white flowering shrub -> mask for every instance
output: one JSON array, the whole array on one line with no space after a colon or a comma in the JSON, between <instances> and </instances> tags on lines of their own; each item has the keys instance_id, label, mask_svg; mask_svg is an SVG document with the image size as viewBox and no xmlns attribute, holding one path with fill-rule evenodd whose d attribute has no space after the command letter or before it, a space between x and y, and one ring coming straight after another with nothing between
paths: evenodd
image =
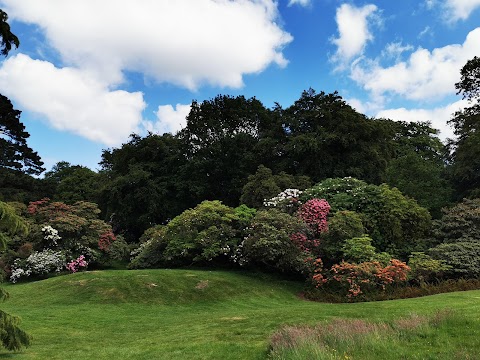
<instances>
[{"instance_id":1,"label":"white flowering shrub","mask_svg":"<svg viewBox=\"0 0 480 360\"><path fill-rule=\"evenodd\" d=\"M34 252L26 260L16 259L11 268L10 282L16 283L20 278L38 275L40 276L55 272L60 272L65 267L66 261L66 257L64 252L47 249L40 252Z\"/></svg>"},{"instance_id":2,"label":"white flowering shrub","mask_svg":"<svg viewBox=\"0 0 480 360\"><path fill-rule=\"evenodd\" d=\"M299 198L303 192L298 189L289 188L283 191L276 196L270 199L264 199L264 206L268 208L276 208L281 211L286 212L292 214L296 211L301 204Z\"/></svg>"},{"instance_id":3,"label":"white flowering shrub","mask_svg":"<svg viewBox=\"0 0 480 360\"><path fill-rule=\"evenodd\" d=\"M58 246L58 242L61 238L58 234L58 230L49 225L44 225L41 230L44 234L44 239L51 247L55 247Z\"/></svg>"}]
</instances>

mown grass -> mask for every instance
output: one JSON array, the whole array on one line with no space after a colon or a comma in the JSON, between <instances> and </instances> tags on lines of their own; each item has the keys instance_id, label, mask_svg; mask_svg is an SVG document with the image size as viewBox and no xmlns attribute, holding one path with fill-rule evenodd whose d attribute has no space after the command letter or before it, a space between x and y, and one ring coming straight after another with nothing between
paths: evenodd
<instances>
[{"instance_id":1,"label":"mown grass","mask_svg":"<svg viewBox=\"0 0 480 360\"><path fill-rule=\"evenodd\" d=\"M23 359L66 359L70 358L123 359L267 359L271 335L283 326L328 324L337 319L363 319L372 322L391 322L414 313L420 316L430 316L440 310L447 308L465 316L419 334L383 339L384 349L378 349L379 358L400 359L456 359L467 359L480 348L480 291L457 292L414 299L352 304L328 304L305 301L297 298L303 284L263 275L223 271L159 270L119 271L96 271L62 276L36 282L5 286L12 296L2 307L6 312L22 316L22 327L34 337L32 346L18 353L0 352L0 358ZM370 351L365 359L375 359Z\"/></svg>"}]
</instances>

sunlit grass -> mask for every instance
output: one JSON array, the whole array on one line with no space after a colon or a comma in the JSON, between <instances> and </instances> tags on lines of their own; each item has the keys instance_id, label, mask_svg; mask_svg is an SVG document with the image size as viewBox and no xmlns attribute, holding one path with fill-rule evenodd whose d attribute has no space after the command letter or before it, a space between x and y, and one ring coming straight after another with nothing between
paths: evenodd
<instances>
[{"instance_id":1,"label":"sunlit grass","mask_svg":"<svg viewBox=\"0 0 480 360\"><path fill-rule=\"evenodd\" d=\"M413 347L419 358L433 358L428 354L467 354L480 347L480 291L459 292L405 300L348 304L325 304L301 300L297 295L304 284L259 274L221 271L169 270L118 271L101 271L67 275L36 282L5 286L12 296L2 306L3 310L22 317L22 327L34 337L32 346L18 353L1 352L0 356L15 359L66 359L70 358L123 359L267 359L271 336L282 327L327 324L350 319L363 319L369 322L394 324L395 320L406 318L414 313L420 318L431 318L437 311L447 308L466 317L445 321L438 329L430 330L415 329L395 338L392 346L384 339L377 344L378 358L401 359L408 358L403 345Z\"/></svg>"}]
</instances>

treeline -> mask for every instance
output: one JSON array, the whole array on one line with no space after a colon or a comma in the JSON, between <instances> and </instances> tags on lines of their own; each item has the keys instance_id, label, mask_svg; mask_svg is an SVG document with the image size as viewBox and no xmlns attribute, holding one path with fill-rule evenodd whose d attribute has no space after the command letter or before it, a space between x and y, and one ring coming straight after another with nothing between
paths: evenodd
<instances>
[{"instance_id":1,"label":"treeline","mask_svg":"<svg viewBox=\"0 0 480 360\"><path fill-rule=\"evenodd\" d=\"M104 150L98 173L84 167L63 162L57 164L40 180L6 166L0 169L1 200L28 203L45 197L71 204L77 201L89 201L99 204L104 219L110 221L117 233L123 233L129 242L136 241L146 229L156 224L162 224L204 200L219 200L229 206L237 206L242 202L254 207L288 187L305 188L324 179L350 176L374 184L387 183L398 188L406 195L415 199L438 218L442 207L465 195L471 189L459 187L452 177L453 166L448 147L439 140L437 131L428 123L410 123L381 119L371 119L353 109L337 93L327 94L309 89L291 106L285 109L278 105L268 110L258 99L220 95L212 99L193 103L185 128L175 135L169 134L140 136L133 133L128 142L117 148Z\"/></svg>"}]
</instances>

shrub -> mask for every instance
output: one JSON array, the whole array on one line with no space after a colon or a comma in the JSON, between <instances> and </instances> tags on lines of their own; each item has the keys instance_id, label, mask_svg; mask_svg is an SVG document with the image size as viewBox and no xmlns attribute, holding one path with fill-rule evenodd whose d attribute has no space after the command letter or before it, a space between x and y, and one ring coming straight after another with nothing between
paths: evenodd
<instances>
[{"instance_id":1,"label":"shrub","mask_svg":"<svg viewBox=\"0 0 480 360\"><path fill-rule=\"evenodd\" d=\"M368 184L360 180L349 178L341 179L327 179L309 189L305 190L300 197L300 201L304 203L310 199L317 198L325 199L330 205L333 212L348 210L356 212L360 215L366 233L372 237L372 245L379 251L386 251L402 259L406 259L412 251L426 250L426 245L424 240L427 236L431 226L431 217L427 210L419 206L414 200L404 197L399 190L384 184L379 186Z\"/></svg>"},{"instance_id":2,"label":"shrub","mask_svg":"<svg viewBox=\"0 0 480 360\"><path fill-rule=\"evenodd\" d=\"M314 198L314 199L309 200L300 206L297 213L300 218L307 224L314 233L318 235L327 232L328 230L327 216L328 216L330 210L330 206L326 200L322 199L318 199Z\"/></svg>"},{"instance_id":3,"label":"shrub","mask_svg":"<svg viewBox=\"0 0 480 360\"><path fill-rule=\"evenodd\" d=\"M349 299L362 298L362 295L366 295L378 293L386 290L388 286L401 284L405 284L407 279L407 275L410 269L405 263L395 259L391 259L389 265L385 266L376 261L363 262L358 264L345 262L333 265L329 271L322 270L322 263L317 261L314 265L316 267L312 279L312 284L317 288L325 286L331 291L334 291L344 295Z\"/></svg>"},{"instance_id":4,"label":"shrub","mask_svg":"<svg viewBox=\"0 0 480 360\"><path fill-rule=\"evenodd\" d=\"M440 279L446 271L450 270L452 268L450 266L445 264L445 262L441 260L437 260L428 255L423 252L415 252L410 255L408 263L411 269L409 277L420 284Z\"/></svg>"},{"instance_id":5,"label":"shrub","mask_svg":"<svg viewBox=\"0 0 480 360\"><path fill-rule=\"evenodd\" d=\"M66 261L66 257L64 252L47 249L40 252L33 252L29 257L24 260L18 259L15 260L11 268L10 282L16 283L21 277L37 276L43 276L50 273L59 272L64 268Z\"/></svg>"},{"instance_id":6,"label":"shrub","mask_svg":"<svg viewBox=\"0 0 480 360\"><path fill-rule=\"evenodd\" d=\"M343 254L345 259L352 262L358 263L372 261L376 255L375 248L371 245L372 239L366 235L362 237L358 237L346 240L342 248Z\"/></svg>"},{"instance_id":7,"label":"shrub","mask_svg":"<svg viewBox=\"0 0 480 360\"><path fill-rule=\"evenodd\" d=\"M308 269L305 261L307 254L291 239L300 238L304 239L300 234L304 235L308 233L308 227L297 217L287 214L276 209L270 209L263 211L259 211L253 220L243 245L243 255L246 261L266 269L274 269L283 272L304 272Z\"/></svg>"},{"instance_id":8,"label":"shrub","mask_svg":"<svg viewBox=\"0 0 480 360\"><path fill-rule=\"evenodd\" d=\"M435 259L442 261L451 268L445 271L448 275L456 277L475 278L480 277L480 247L478 241L457 241L459 242L441 244L429 250L429 254Z\"/></svg>"}]
</instances>

